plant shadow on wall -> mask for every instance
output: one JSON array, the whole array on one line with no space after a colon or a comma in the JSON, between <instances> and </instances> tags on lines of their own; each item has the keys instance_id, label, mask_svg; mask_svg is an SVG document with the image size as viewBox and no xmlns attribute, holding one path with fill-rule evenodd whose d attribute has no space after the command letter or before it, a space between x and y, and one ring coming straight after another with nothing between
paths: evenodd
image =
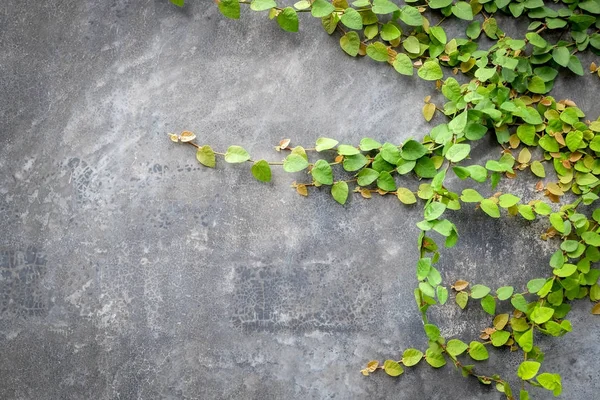
<instances>
[{"instance_id":1,"label":"plant shadow on wall","mask_svg":"<svg viewBox=\"0 0 600 400\"><path fill-rule=\"evenodd\" d=\"M530 399L530 387L542 387L557 396L562 392L561 376L542 366L545 354L538 344L542 335L563 336L573 329L568 317L573 300L591 300L590 313L600 315L600 269L595 268L600 260L600 208L596 208L600 186L600 119L590 122L572 100L558 101L548 94L559 76L588 74L577 54L581 52L600 54L600 0L565 0L547 7L542 0L474 0L470 2L448 0L406 1L404 5L388 0L300 0L292 6L280 7L275 0L216 0L218 8L225 17L239 19L242 7L265 13L285 31L298 32L300 13L319 18L326 33L340 35L339 45L350 57L366 56L377 62L387 63L399 73L434 82L447 101L440 107L427 97L421 113L428 122L439 112L447 121L432 128L422 140L408 140L398 145L366 137L357 144L343 144L332 138L321 137L308 149L283 139L275 149L282 154L281 161L254 160L244 148L233 144L224 153L197 143L195 134L189 131L170 135L171 140L194 146L198 163L214 169L218 157L229 163L249 164L256 180L269 183L273 165L292 173L306 171L307 181L292 183L299 195L307 196L311 190L327 190L339 204L345 204L351 192L366 199L376 196L392 196L404 204L423 204L423 220L418 223L417 252L415 300L423 321L427 345L424 349L407 348L397 360L369 361L361 371L365 376L380 370L394 377L404 374L404 369L425 362L436 369L451 363L466 377L473 377L486 385L493 385L509 399ZM460 238L456 226L450 219L453 211L462 209L496 218L515 216L544 225L541 238L555 247L549 260L548 276L533 277L522 287L490 287L488 282L455 281L451 285L444 283L438 267L441 247L452 248ZM451 297L460 309L474 303L490 315L490 323L476 339L443 338L437 325L427 317L430 306L444 306ZM522 353L523 360L515 371L521 383L513 389L506 377L480 373L475 363L486 360L493 348ZM529 202L514 194L498 192L487 198L480 193L488 186L494 192L501 179L533 178L539 197ZM473 142L492 137L498 144L501 156L480 165L470 159ZM511 38L504 33L494 15L530 19L525 37ZM443 26L447 20L464 21L463 37L450 38ZM402 187L403 175L415 175L422 181L418 187ZM459 180L468 186L459 192L446 186ZM480 48L481 37L494 41L489 48ZM588 72L600 76L600 69L592 62ZM460 74L467 83L461 84L452 75ZM184 0L171 0L176 6L184 6Z\"/></svg>"}]
</instances>

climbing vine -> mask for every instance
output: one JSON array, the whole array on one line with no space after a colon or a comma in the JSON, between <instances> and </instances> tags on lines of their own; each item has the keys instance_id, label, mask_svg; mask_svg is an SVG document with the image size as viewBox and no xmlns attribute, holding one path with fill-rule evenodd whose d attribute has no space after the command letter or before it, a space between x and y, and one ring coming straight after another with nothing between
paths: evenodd
<instances>
[{"instance_id":1,"label":"climbing vine","mask_svg":"<svg viewBox=\"0 0 600 400\"><path fill-rule=\"evenodd\" d=\"M299 31L299 14L308 13L319 19L327 34L339 33L340 48L351 57L365 56L377 62L386 62L401 75L417 75L423 80L434 81L446 100L440 108L427 97L421 113L428 122L439 112L447 121L434 127L420 140L410 139L401 144L383 143L365 136L359 143L345 144L323 136L307 149L284 138L275 149L283 154L280 161L254 160L244 148L234 145L222 152L196 142L196 135L189 131L170 135L171 140L195 146L197 162L214 169L218 157L229 163L250 164L252 175L260 182L270 182L273 165L291 173L305 172L305 180L292 185L301 196L308 196L310 190L328 190L336 202L345 204L351 192L368 199L375 195L396 197L401 204L423 204L423 220L417 223L419 230L415 298L428 340L426 349L405 349L399 360L371 361L361 371L365 376L380 370L394 377L423 360L436 369L450 362L466 376L476 377L482 384L493 385L509 399L530 399L529 387L542 387L557 396L562 392L561 376L542 367L544 352L535 344L539 335L562 336L573 330L568 318L572 301L585 298L592 302L591 314L600 314L600 270L593 267L600 259L600 208L594 208L600 192L600 118L590 122L572 100L558 101L549 95L559 74L586 74L577 53L587 51L600 55L600 0L558 0L549 5L541 0L470 0L413 0L401 5L389 0L300 0L292 6L279 7L275 0L215 0L223 16L238 20L245 5L252 11L264 12L286 32ZM460 279L451 284L444 283L436 266L440 257L439 246L454 247L460 235L449 218L451 211L465 207L498 219L504 214L530 220L542 219L548 226L540 238L554 241L558 247L549 260L548 276L532 278L523 289L510 286L494 288ZM490 326L484 328L480 337L467 342L457 338L445 338L428 316L430 306L446 304L452 294L457 306L463 309L470 303L478 303L490 317ZM522 384L513 390L505 376L480 374L474 362L486 360L491 348L505 348L522 353L523 361L515 372ZM540 179L534 188L545 197L527 202L513 194L500 192L486 198L476 189L487 182L494 191L500 180L528 173ZM470 163L471 143L492 135L499 144L501 156L482 165ZM502 14L531 20L524 38L510 38L503 32L495 15ZM465 21L465 37L449 38L442 25L449 17ZM456 193L445 185L448 174L473 182L473 186ZM414 174L423 182L417 187L403 187L403 175ZM507 301L512 306L512 313L497 313L497 305ZM478 40L482 35L494 41L490 47L481 50ZM592 62L588 72L600 76L600 68ZM184 6L184 0L170 0L178 6Z\"/></svg>"}]
</instances>

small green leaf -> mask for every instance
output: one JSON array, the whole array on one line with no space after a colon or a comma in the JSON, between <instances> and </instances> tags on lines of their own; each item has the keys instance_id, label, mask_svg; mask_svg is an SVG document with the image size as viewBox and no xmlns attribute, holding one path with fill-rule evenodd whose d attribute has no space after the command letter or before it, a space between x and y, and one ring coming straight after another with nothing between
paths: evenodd
<instances>
[{"instance_id":1,"label":"small green leaf","mask_svg":"<svg viewBox=\"0 0 600 400\"><path fill-rule=\"evenodd\" d=\"M308 161L303 157L301 155L292 153L287 156L284 160L283 167L284 171L292 173L301 171L307 168L309 165Z\"/></svg>"},{"instance_id":2,"label":"small green leaf","mask_svg":"<svg viewBox=\"0 0 600 400\"><path fill-rule=\"evenodd\" d=\"M198 161L203 165L211 168L215 168L216 162L215 153L209 145L205 145L198 148L196 153L196 157Z\"/></svg>"},{"instance_id":3,"label":"small green leaf","mask_svg":"<svg viewBox=\"0 0 600 400\"><path fill-rule=\"evenodd\" d=\"M349 172L356 171L364 167L368 163L368 159L362 154L354 154L356 155L345 156L343 162L343 166L344 170Z\"/></svg>"},{"instance_id":4,"label":"small green leaf","mask_svg":"<svg viewBox=\"0 0 600 400\"><path fill-rule=\"evenodd\" d=\"M451 355L455 357L463 353L467 350L468 346L468 345L460 340L456 339L453 339L449 340L446 346L446 351Z\"/></svg>"},{"instance_id":5,"label":"small green leaf","mask_svg":"<svg viewBox=\"0 0 600 400\"><path fill-rule=\"evenodd\" d=\"M414 7L410 6L404 6L401 10L400 15L400 19L406 24L410 26L423 26L423 19L418 9Z\"/></svg>"},{"instance_id":6,"label":"small green leaf","mask_svg":"<svg viewBox=\"0 0 600 400\"><path fill-rule=\"evenodd\" d=\"M252 11L263 11L268 10L272 8L277 7L277 5L274 0L252 0L250 7Z\"/></svg>"},{"instance_id":7,"label":"small green leaf","mask_svg":"<svg viewBox=\"0 0 600 400\"><path fill-rule=\"evenodd\" d=\"M500 212L497 204L491 200L489 199L485 199L480 202L480 207L485 213L491 217L495 218L499 218L500 216Z\"/></svg>"},{"instance_id":8,"label":"small green leaf","mask_svg":"<svg viewBox=\"0 0 600 400\"><path fill-rule=\"evenodd\" d=\"M286 7L277 17L277 21L280 27L284 30L290 32L297 32L299 25L298 17L296 11L291 7ZM238 2L238 0L229 0L232 1Z\"/></svg>"},{"instance_id":9,"label":"small green leaf","mask_svg":"<svg viewBox=\"0 0 600 400\"><path fill-rule=\"evenodd\" d=\"M346 156L350 156L359 154L360 150L355 147L354 147L350 145L342 144L338 146L337 150L338 154Z\"/></svg>"},{"instance_id":10,"label":"small green leaf","mask_svg":"<svg viewBox=\"0 0 600 400\"><path fill-rule=\"evenodd\" d=\"M424 212L424 216L425 220L430 221L434 220L441 216L447 207L446 204L439 202L431 202L425 207Z\"/></svg>"},{"instance_id":11,"label":"small green leaf","mask_svg":"<svg viewBox=\"0 0 600 400\"><path fill-rule=\"evenodd\" d=\"M520 364L518 369L517 374L522 380L528 380L534 378L537 374L540 368L541 364L535 361L525 361Z\"/></svg>"},{"instance_id":12,"label":"small green leaf","mask_svg":"<svg viewBox=\"0 0 600 400\"><path fill-rule=\"evenodd\" d=\"M388 14L393 12L399 10L398 6L392 2L388 0L373 0L373 5L372 9L373 13L378 14Z\"/></svg>"},{"instance_id":13,"label":"small green leaf","mask_svg":"<svg viewBox=\"0 0 600 400\"><path fill-rule=\"evenodd\" d=\"M393 66L396 71L401 74L411 76L413 75L413 64L411 59L406 54L402 53L398 53L393 63Z\"/></svg>"},{"instance_id":14,"label":"small green leaf","mask_svg":"<svg viewBox=\"0 0 600 400\"><path fill-rule=\"evenodd\" d=\"M489 295L487 295L481 299L481 305L484 311L492 316L495 315L496 306L496 302L493 296L492 296L488 294Z\"/></svg>"},{"instance_id":15,"label":"small green leaf","mask_svg":"<svg viewBox=\"0 0 600 400\"><path fill-rule=\"evenodd\" d=\"M383 40L389 41L394 40L399 38L401 34L400 30L393 24L391 23L385 23L381 28L380 35Z\"/></svg>"},{"instance_id":16,"label":"small green leaf","mask_svg":"<svg viewBox=\"0 0 600 400\"><path fill-rule=\"evenodd\" d=\"M517 341L517 342L525 352L530 352L533 348L533 329L529 329L521 335Z\"/></svg>"},{"instance_id":17,"label":"small green leaf","mask_svg":"<svg viewBox=\"0 0 600 400\"><path fill-rule=\"evenodd\" d=\"M240 5L238 0L218 0L218 8L221 13L226 17L232 19L239 19L240 15Z\"/></svg>"},{"instance_id":18,"label":"small green leaf","mask_svg":"<svg viewBox=\"0 0 600 400\"><path fill-rule=\"evenodd\" d=\"M382 147L381 143L370 138L365 138L361 139L360 144L359 146L362 151L369 151L378 149Z\"/></svg>"},{"instance_id":19,"label":"small green leaf","mask_svg":"<svg viewBox=\"0 0 600 400\"><path fill-rule=\"evenodd\" d=\"M333 197L339 204L343 205L345 204L348 197L348 191L349 193L348 184L344 181L340 181L335 183L334 183L331 190L331 193Z\"/></svg>"},{"instance_id":20,"label":"small green leaf","mask_svg":"<svg viewBox=\"0 0 600 400\"><path fill-rule=\"evenodd\" d=\"M382 190L389 192L395 191L396 189L396 185L395 181L393 177L389 172L385 171L381 171L377 180L377 186Z\"/></svg>"},{"instance_id":21,"label":"small green leaf","mask_svg":"<svg viewBox=\"0 0 600 400\"><path fill-rule=\"evenodd\" d=\"M589 231L585 232L581 235L581 236L585 243L592 246L599 247L600 245L600 235L597 233Z\"/></svg>"},{"instance_id":22,"label":"small green leaf","mask_svg":"<svg viewBox=\"0 0 600 400\"><path fill-rule=\"evenodd\" d=\"M440 337L440 333L439 329L436 325L430 324L425 324L424 327L425 332L428 338L432 341L437 341Z\"/></svg>"},{"instance_id":23,"label":"small green leaf","mask_svg":"<svg viewBox=\"0 0 600 400\"><path fill-rule=\"evenodd\" d=\"M324 185L329 185L333 184L333 174L332 169L328 162L324 160L320 159L313 166L311 173L314 179L318 182Z\"/></svg>"},{"instance_id":24,"label":"small green leaf","mask_svg":"<svg viewBox=\"0 0 600 400\"><path fill-rule=\"evenodd\" d=\"M413 204L417 201L415 196L413 192L406 188L401 187L396 190L398 199L404 204Z\"/></svg>"},{"instance_id":25,"label":"small green leaf","mask_svg":"<svg viewBox=\"0 0 600 400\"><path fill-rule=\"evenodd\" d=\"M482 298L486 296L490 293L491 289L488 287L480 284L476 284L471 287L471 297L474 299L478 299Z\"/></svg>"},{"instance_id":26,"label":"small green leaf","mask_svg":"<svg viewBox=\"0 0 600 400\"><path fill-rule=\"evenodd\" d=\"M472 147L468 144L460 143L459 144L455 144L450 147L446 153L446 158L450 161L454 163L460 162L468 156Z\"/></svg>"},{"instance_id":27,"label":"small green leaf","mask_svg":"<svg viewBox=\"0 0 600 400\"><path fill-rule=\"evenodd\" d=\"M546 281L546 279L542 278L536 278L538 279L533 279L528 282L527 284L527 288L530 293L536 293L545 285Z\"/></svg>"},{"instance_id":28,"label":"small green leaf","mask_svg":"<svg viewBox=\"0 0 600 400\"><path fill-rule=\"evenodd\" d=\"M502 330L498 330L494 332L493 332L490 337L493 346L498 347L505 345L508 340L509 340L510 336L510 332Z\"/></svg>"},{"instance_id":29,"label":"small green leaf","mask_svg":"<svg viewBox=\"0 0 600 400\"><path fill-rule=\"evenodd\" d=\"M251 171L253 175L258 181L265 182L270 182L272 177L271 169L269 163L265 160L259 160L252 165Z\"/></svg>"},{"instance_id":30,"label":"small green leaf","mask_svg":"<svg viewBox=\"0 0 600 400\"><path fill-rule=\"evenodd\" d=\"M340 142L336 141L338 140L327 138L322 137L317 139L316 144L315 150L319 152L326 150L332 149L333 148Z\"/></svg>"},{"instance_id":31,"label":"small green leaf","mask_svg":"<svg viewBox=\"0 0 600 400\"><path fill-rule=\"evenodd\" d=\"M228 148L224 158L226 162L231 163L242 163L249 160L250 156L246 150L239 146L232 145Z\"/></svg>"},{"instance_id":32,"label":"small green leaf","mask_svg":"<svg viewBox=\"0 0 600 400\"><path fill-rule=\"evenodd\" d=\"M506 300L511 297L515 289L511 286L505 286L497 289L496 292L497 296L499 300Z\"/></svg>"},{"instance_id":33,"label":"small green leaf","mask_svg":"<svg viewBox=\"0 0 600 400\"><path fill-rule=\"evenodd\" d=\"M473 20L473 14L471 6L469 3L462 1L458 1L451 9L452 13L458 18L465 20Z\"/></svg>"},{"instance_id":34,"label":"small green leaf","mask_svg":"<svg viewBox=\"0 0 600 400\"><path fill-rule=\"evenodd\" d=\"M427 349L426 354L426 362L430 365L435 368L439 368L445 365L446 361L444 355L439 351L434 350L431 347Z\"/></svg>"},{"instance_id":35,"label":"small green leaf","mask_svg":"<svg viewBox=\"0 0 600 400\"><path fill-rule=\"evenodd\" d=\"M558 47L553 50L552 55L553 60L558 64L564 67L567 67L569 63L570 59L570 54L569 50L565 47Z\"/></svg>"},{"instance_id":36,"label":"small green leaf","mask_svg":"<svg viewBox=\"0 0 600 400\"><path fill-rule=\"evenodd\" d=\"M422 359L423 355L421 351L417 349L409 348L404 351L402 359L402 363L407 367L410 367L416 365Z\"/></svg>"},{"instance_id":37,"label":"small green leaf","mask_svg":"<svg viewBox=\"0 0 600 400\"><path fill-rule=\"evenodd\" d=\"M441 286L437 286L436 291L437 296L439 304L442 305L443 305L447 302L448 296L448 291L446 287Z\"/></svg>"},{"instance_id":38,"label":"small green leaf","mask_svg":"<svg viewBox=\"0 0 600 400\"><path fill-rule=\"evenodd\" d=\"M504 194L499 197L499 205L503 208L508 208L513 206L517 204L521 199L518 197L508 193Z\"/></svg>"},{"instance_id":39,"label":"small green leaf","mask_svg":"<svg viewBox=\"0 0 600 400\"><path fill-rule=\"evenodd\" d=\"M347 8L341 18L341 22L350 29L354 29L359 30L363 28L362 16L355 9L351 8Z\"/></svg>"},{"instance_id":40,"label":"small green leaf","mask_svg":"<svg viewBox=\"0 0 600 400\"><path fill-rule=\"evenodd\" d=\"M171 3L179 7L183 7L185 2L185 0L170 0Z\"/></svg>"},{"instance_id":41,"label":"small green leaf","mask_svg":"<svg viewBox=\"0 0 600 400\"><path fill-rule=\"evenodd\" d=\"M544 167L539 161L534 161L531 165L530 167L533 174L543 179L546 175Z\"/></svg>"},{"instance_id":42,"label":"small green leaf","mask_svg":"<svg viewBox=\"0 0 600 400\"><path fill-rule=\"evenodd\" d=\"M350 56L354 57L358 54L360 46L360 39L356 31L351 31L343 35L340 39L340 45L343 50Z\"/></svg>"},{"instance_id":43,"label":"small green leaf","mask_svg":"<svg viewBox=\"0 0 600 400\"><path fill-rule=\"evenodd\" d=\"M476 190L472 189L468 188L470 189L464 189L460 197L461 201L462 201L466 203L471 203L480 202L484 199L483 198Z\"/></svg>"},{"instance_id":44,"label":"small green leaf","mask_svg":"<svg viewBox=\"0 0 600 400\"><path fill-rule=\"evenodd\" d=\"M526 33L526 37L533 46L541 48L545 48L548 44L545 39L543 39L538 33L532 32Z\"/></svg>"},{"instance_id":45,"label":"small green leaf","mask_svg":"<svg viewBox=\"0 0 600 400\"><path fill-rule=\"evenodd\" d=\"M357 178L357 182L359 186L367 186L371 184L376 181L379 176L380 173L378 171L368 168L364 168L358 173Z\"/></svg>"},{"instance_id":46,"label":"small green leaf","mask_svg":"<svg viewBox=\"0 0 600 400\"><path fill-rule=\"evenodd\" d=\"M436 61L430 60L424 63L418 70L418 74L422 79L427 80L438 80L443 78L443 72L439 64Z\"/></svg>"},{"instance_id":47,"label":"small green leaf","mask_svg":"<svg viewBox=\"0 0 600 400\"><path fill-rule=\"evenodd\" d=\"M312 4L311 11L312 16L316 18L322 18L327 16L335 11L335 7L329 2L325 0L314 0Z\"/></svg>"},{"instance_id":48,"label":"small green leaf","mask_svg":"<svg viewBox=\"0 0 600 400\"><path fill-rule=\"evenodd\" d=\"M390 376L395 377L400 375L404 372L402 367L398 362L391 360L386 360L384 363L384 371Z\"/></svg>"},{"instance_id":49,"label":"small green leaf","mask_svg":"<svg viewBox=\"0 0 600 400\"><path fill-rule=\"evenodd\" d=\"M456 299L457 306L458 304L461 309L464 309L468 303L469 297L467 293L462 291L458 293L457 292Z\"/></svg>"},{"instance_id":50,"label":"small green leaf","mask_svg":"<svg viewBox=\"0 0 600 400\"><path fill-rule=\"evenodd\" d=\"M476 341L472 341L469 346L469 355L473 360L480 361L486 360L489 357L488 352L485 346L481 343Z\"/></svg>"},{"instance_id":51,"label":"small green leaf","mask_svg":"<svg viewBox=\"0 0 600 400\"><path fill-rule=\"evenodd\" d=\"M410 160L408 161L416 160L427 154L428 150L420 143L414 140L409 140L402 146L401 153L401 157L405 160Z\"/></svg>"},{"instance_id":52,"label":"small green leaf","mask_svg":"<svg viewBox=\"0 0 600 400\"><path fill-rule=\"evenodd\" d=\"M533 311L530 317L531 320L537 324L541 324L547 321L552 317L554 313L554 309L553 308L545 307L538 307L533 310Z\"/></svg>"},{"instance_id":53,"label":"small green leaf","mask_svg":"<svg viewBox=\"0 0 600 400\"><path fill-rule=\"evenodd\" d=\"M389 57L387 46L380 42L376 42L368 45L366 51L368 56L372 59L376 61L383 62L387 61Z\"/></svg>"}]
</instances>

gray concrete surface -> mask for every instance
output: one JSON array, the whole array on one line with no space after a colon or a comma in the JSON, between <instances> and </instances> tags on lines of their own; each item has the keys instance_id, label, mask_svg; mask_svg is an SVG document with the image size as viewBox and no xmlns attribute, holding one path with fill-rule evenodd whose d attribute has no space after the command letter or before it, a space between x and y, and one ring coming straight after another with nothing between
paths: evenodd
<instances>
[{"instance_id":1,"label":"gray concrete surface","mask_svg":"<svg viewBox=\"0 0 600 400\"><path fill-rule=\"evenodd\" d=\"M419 116L423 98L434 91L433 83L400 76L384 65L351 59L338 49L337 37L327 37L315 20L303 17L300 34L285 34L263 14L244 13L241 21L224 20L210 1L191 1L181 10L162 0L133 1L64 1L4 0L0 6L0 377L1 399L500 399L496 391L464 378L450 366L436 371L422 364L395 380L382 374L363 378L358 370L370 359L398 358L401 349L426 345L413 298L417 208L403 207L391 198L352 199L343 208L318 191L303 199L288 184L303 177L276 172L272 184L253 182L247 169L220 163L217 170L202 169L195 161L193 149L168 142L166 132L190 129L221 152L230 144L242 144L257 158L279 159L271 147L284 137L309 146L318 136L331 136L353 144L366 135L394 142L422 136L430 127ZM547 273L551 245L535 238L544 226L512 219L494 221L465 209L455 215L462 239L456 248L443 254L442 273L447 283L462 278L496 287L505 284L522 285L530 278ZM571 318L576 332L560 339L540 339L540 345L562 355L548 357L543 369L563 374L564 399L597 399L600 388L599 320L589 317L589 303L577 303ZM489 321L477 306L463 312L451 305L431 313L446 335L471 340ZM557 84L557 97L574 97L585 111L597 117L597 80L590 76ZM492 352L490 362L481 363L482 371L512 374L520 360L505 352ZM506 182L514 192L534 198L533 181ZM476 147L477 162L499 155L497 149L486 142ZM549 398L546 392L534 391L535 398ZM410 179L405 184L415 188L418 182Z\"/></svg>"}]
</instances>

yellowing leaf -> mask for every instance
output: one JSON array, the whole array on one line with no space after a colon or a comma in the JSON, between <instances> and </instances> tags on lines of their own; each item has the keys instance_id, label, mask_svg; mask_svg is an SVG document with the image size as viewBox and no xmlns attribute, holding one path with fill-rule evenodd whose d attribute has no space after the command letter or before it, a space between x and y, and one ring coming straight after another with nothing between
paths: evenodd
<instances>
[{"instance_id":1,"label":"yellowing leaf","mask_svg":"<svg viewBox=\"0 0 600 400\"><path fill-rule=\"evenodd\" d=\"M416 203L416 198L412 191L406 188L398 188L397 191L397 196L400 201L405 204L412 204Z\"/></svg>"},{"instance_id":2,"label":"yellowing leaf","mask_svg":"<svg viewBox=\"0 0 600 400\"><path fill-rule=\"evenodd\" d=\"M308 196L308 190L305 184L300 184L296 186L296 189L297 193L303 196Z\"/></svg>"},{"instance_id":3,"label":"yellowing leaf","mask_svg":"<svg viewBox=\"0 0 600 400\"><path fill-rule=\"evenodd\" d=\"M370 361L367 365L367 367L366 369L370 372L374 372L377 368L379 364L380 363L376 360L372 360L374 361Z\"/></svg>"},{"instance_id":4,"label":"yellowing leaf","mask_svg":"<svg viewBox=\"0 0 600 400\"><path fill-rule=\"evenodd\" d=\"M190 131L184 131L180 134L179 139L182 142L189 142L195 139L196 137L196 135Z\"/></svg>"},{"instance_id":5,"label":"yellowing leaf","mask_svg":"<svg viewBox=\"0 0 600 400\"><path fill-rule=\"evenodd\" d=\"M522 164L528 163L531 159L531 155L530 151L527 148L523 148L520 152L517 159L519 163L523 163Z\"/></svg>"},{"instance_id":6,"label":"yellowing leaf","mask_svg":"<svg viewBox=\"0 0 600 400\"><path fill-rule=\"evenodd\" d=\"M600 315L600 303L596 303L591 310L592 314L596 315Z\"/></svg>"},{"instance_id":7,"label":"yellowing leaf","mask_svg":"<svg viewBox=\"0 0 600 400\"><path fill-rule=\"evenodd\" d=\"M462 280L457 280L452 287L454 290L458 291L462 291L468 287L469 286L469 282Z\"/></svg>"},{"instance_id":8,"label":"yellowing leaf","mask_svg":"<svg viewBox=\"0 0 600 400\"><path fill-rule=\"evenodd\" d=\"M427 122L431 121L434 115L436 109L435 104L431 103L426 103L423 107L422 112L424 117Z\"/></svg>"}]
</instances>

